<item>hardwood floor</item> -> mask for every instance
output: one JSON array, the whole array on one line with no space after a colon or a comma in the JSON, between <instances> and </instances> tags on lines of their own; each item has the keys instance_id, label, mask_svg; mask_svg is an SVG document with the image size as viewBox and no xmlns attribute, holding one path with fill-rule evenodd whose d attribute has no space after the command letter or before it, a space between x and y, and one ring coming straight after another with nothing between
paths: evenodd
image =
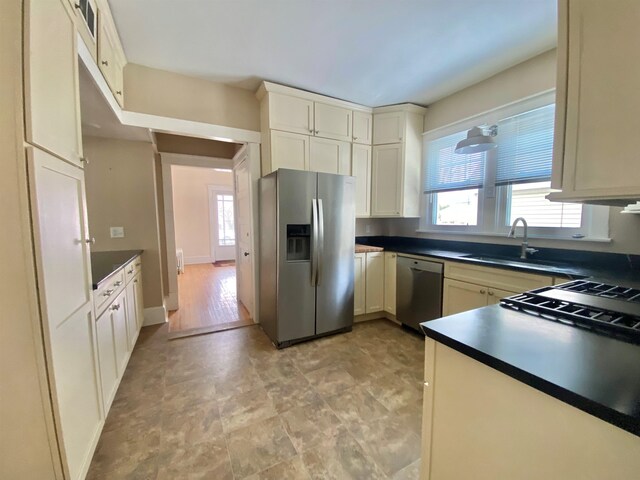
<instances>
[{"instance_id":1,"label":"hardwood floor","mask_svg":"<svg viewBox=\"0 0 640 480\"><path fill-rule=\"evenodd\" d=\"M203 333L217 329L232 328L253 324L248 311L237 299L236 290L236 266L215 266L211 264L185 265L185 273L178 276L179 296L180 309L169 314L169 333L191 331L195 333Z\"/></svg>"}]
</instances>

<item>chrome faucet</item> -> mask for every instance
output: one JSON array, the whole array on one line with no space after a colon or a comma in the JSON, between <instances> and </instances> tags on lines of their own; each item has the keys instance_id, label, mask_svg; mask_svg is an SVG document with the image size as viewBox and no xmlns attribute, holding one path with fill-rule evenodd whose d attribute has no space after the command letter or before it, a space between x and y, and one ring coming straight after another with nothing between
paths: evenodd
<instances>
[{"instance_id":1,"label":"chrome faucet","mask_svg":"<svg viewBox=\"0 0 640 480\"><path fill-rule=\"evenodd\" d=\"M523 237L523 241L521 245L521 250L520 259L527 259L527 255L536 253L538 250L533 248L529 248L528 239L528 225L526 221L523 217L519 217L515 219L507 236L509 237L516 238L516 227L519 222L521 222L524 228Z\"/></svg>"}]
</instances>

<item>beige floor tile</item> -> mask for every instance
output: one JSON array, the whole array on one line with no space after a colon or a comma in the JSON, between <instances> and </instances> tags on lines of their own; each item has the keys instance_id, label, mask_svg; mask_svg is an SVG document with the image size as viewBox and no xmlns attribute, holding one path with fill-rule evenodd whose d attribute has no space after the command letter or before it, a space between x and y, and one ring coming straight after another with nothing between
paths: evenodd
<instances>
[{"instance_id":1,"label":"beige floor tile","mask_svg":"<svg viewBox=\"0 0 640 480\"><path fill-rule=\"evenodd\" d=\"M421 463L419 459L396 473L392 476L392 480L419 480L420 476L420 471Z\"/></svg>"},{"instance_id":2,"label":"beige floor tile","mask_svg":"<svg viewBox=\"0 0 640 480\"><path fill-rule=\"evenodd\" d=\"M295 456L296 451L279 418L274 417L234 431L227 435L227 443L235 476L239 478L244 478Z\"/></svg>"},{"instance_id":3,"label":"beige floor tile","mask_svg":"<svg viewBox=\"0 0 640 480\"><path fill-rule=\"evenodd\" d=\"M380 403L362 386L358 386L346 390L334 396L326 397L326 401L339 418L346 424L354 422L364 422L379 418L389 413L388 410Z\"/></svg>"},{"instance_id":4,"label":"beige floor tile","mask_svg":"<svg viewBox=\"0 0 640 480\"><path fill-rule=\"evenodd\" d=\"M313 480L358 480L362 479L375 480L388 478L370 457L369 457L358 443L345 429L341 429L337 435L324 441L316 447L303 453L302 458L305 468Z\"/></svg>"},{"instance_id":5,"label":"beige floor tile","mask_svg":"<svg viewBox=\"0 0 640 480\"><path fill-rule=\"evenodd\" d=\"M421 399L421 391L417 388L398 376L397 373L392 373L367 382L365 385L366 390L379 402L389 410L395 410L406 406L412 404Z\"/></svg>"},{"instance_id":6,"label":"beige floor tile","mask_svg":"<svg viewBox=\"0 0 640 480\"><path fill-rule=\"evenodd\" d=\"M285 428L296 449L299 453L309 449L315 446L325 439L335 436L342 425L340 421L323 400L319 400L309 405L301 407L294 408L281 414L282 421Z\"/></svg>"},{"instance_id":7,"label":"beige floor tile","mask_svg":"<svg viewBox=\"0 0 640 480\"><path fill-rule=\"evenodd\" d=\"M262 365L257 367L256 370L259 377L266 383L276 381L293 377L300 373L300 372L289 359L281 359L276 361L267 361Z\"/></svg>"},{"instance_id":8,"label":"beige floor tile","mask_svg":"<svg viewBox=\"0 0 640 480\"><path fill-rule=\"evenodd\" d=\"M302 461L301 457L297 456L289 460L281 462L258 473L249 476L246 480L306 480L310 479L309 475L306 470Z\"/></svg>"},{"instance_id":9,"label":"beige floor tile","mask_svg":"<svg viewBox=\"0 0 640 480\"><path fill-rule=\"evenodd\" d=\"M272 381L265 383L265 388L275 407L278 412L283 412L290 409L307 405L311 403L319 401L321 398L311 386L305 377L302 374L298 373L291 377Z\"/></svg>"},{"instance_id":10,"label":"beige floor tile","mask_svg":"<svg viewBox=\"0 0 640 480\"><path fill-rule=\"evenodd\" d=\"M223 427L225 433L253 424L277 415L276 411L271 400L262 386L240 394L227 397L220 399L218 403Z\"/></svg>"},{"instance_id":11,"label":"beige floor tile","mask_svg":"<svg viewBox=\"0 0 640 480\"><path fill-rule=\"evenodd\" d=\"M163 447L173 445L177 447L215 440L223 435L223 429L217 403L216 401L209 401L190 406L188 409L163 414L161 432L161 441Z\"/></svg>"},{"instance_id":12,"label":"beige floor tile","mask_svg":"<svg viewBox=\"0 0 640 480\"><path fill-rule=\"evenodd\" d=\"M234 478L229 455L224 438L220 437L216 440L178 447L168 446L161 451L159 462L158 480L170 480L183 479L188 480L205 479L230 480Z\"/></svg>"},{"instance_id":13,"label":"beige floor tile","mask_svg":"<svg viewBox=\"0 0 640 480\"><path fill-rule=\"evenodd\" d=\"M213 400L217 399L215 385L213 377L205 376L175 384L166 386L164 392L162 399L162 404L163 414L169 415L173 413L184 412L190 407Z\"/></svg>"},{"instance_id":14,"label":"beige floor tile","mask_svg":"<svg viewBox=\"0 0 640 480\"><path fill-rule=\"evenodd\" d=\"M328 396L336 394L350 387L355 386L356 382L354 378L342 368L338 365L331 365L305 374L305 376L314 389L322 396Z\"/></svg>"}]
</instances>

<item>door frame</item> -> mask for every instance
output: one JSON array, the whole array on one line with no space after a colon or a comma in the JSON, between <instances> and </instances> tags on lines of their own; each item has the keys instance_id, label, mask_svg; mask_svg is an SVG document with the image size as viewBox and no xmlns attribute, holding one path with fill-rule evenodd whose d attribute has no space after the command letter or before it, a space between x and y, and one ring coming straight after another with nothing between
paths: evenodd
<instances>
[{"instance_id":1,"label":"door frame","mask_svg":"<svg viewBox=\"0 0 640 480\"><path fill-rule=\"evenodd\" d=\"M215 208L217 208L215 195L219 193L228 194L232 195L234 208L234 229L237 224L237 213L236 211L237 205L234 185L219 185L212 184L208 185L207 184L209 209L209 224L210 246L210 256L213 262L217 261L216 250L219 241L217 229L217 223L219 220ZM234 246L234 256L237 266L238 256L237 237ZM213 220L213 216L215 212L216 223Z\"/></svg>"}]
</instances>

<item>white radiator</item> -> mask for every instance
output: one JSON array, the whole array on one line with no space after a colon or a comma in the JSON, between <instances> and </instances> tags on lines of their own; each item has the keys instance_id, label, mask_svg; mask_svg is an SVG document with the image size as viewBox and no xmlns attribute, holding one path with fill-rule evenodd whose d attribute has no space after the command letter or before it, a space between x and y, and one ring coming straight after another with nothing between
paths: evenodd
<instances>
[{"instance_id":1,"label":"white radiator","mask_svg":"<svg viewBox=\"0 0 640 480\"><path fill-rule=\"evenodd\" d=\"M183 250L181 249L177 249L176 252L177 270L178 274L184 273L184 259Z\"/></svg>"}]
</instances>

